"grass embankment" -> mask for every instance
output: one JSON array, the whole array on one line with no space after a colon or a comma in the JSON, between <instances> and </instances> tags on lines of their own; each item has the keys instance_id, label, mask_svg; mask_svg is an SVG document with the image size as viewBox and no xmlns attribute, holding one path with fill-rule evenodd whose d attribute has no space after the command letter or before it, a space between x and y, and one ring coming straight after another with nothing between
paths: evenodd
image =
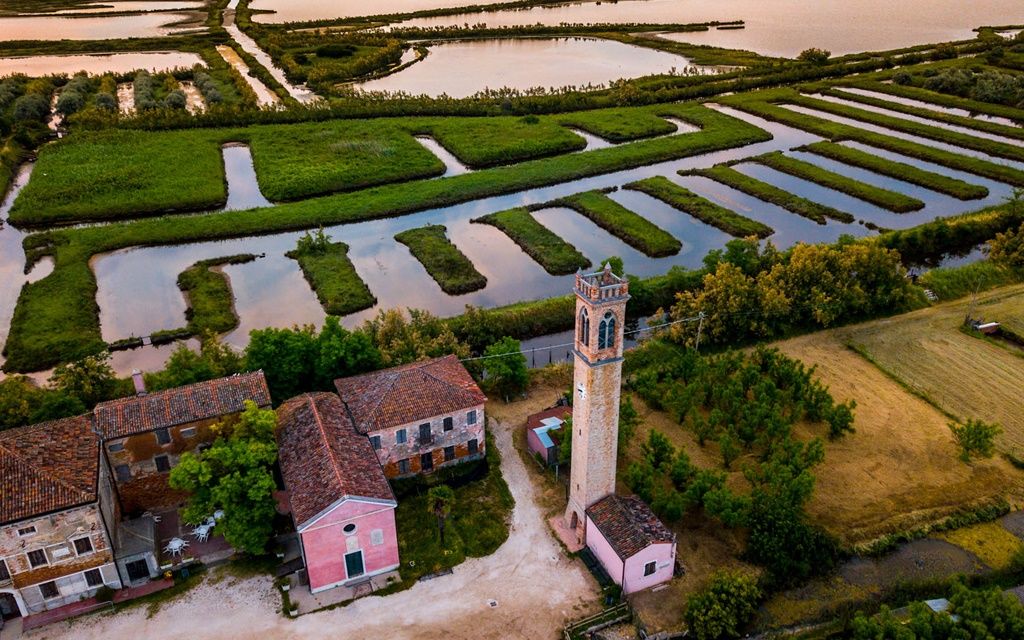
<instances>
[{"instance_id":1,"label":"grass embankment","mask_svg":"<svg viewBox=\"0 0 1024 640\"><path fill-rule=\"evenodd\" d=\"M321 251L301 251L297 249L288 252L286 256L297 261L304 276L316 294L322 306L329 315L342 316L371 307L376 303L376 298L359 276L348 256L348 245L339 242L330 244Z\"/></svg>"},{"instance_id":2,"label":"grass embankment","mask_svg":"<svg viewBox=\"0 0 1024 640\"><path fill-rule=\"evenodd\" d=\"M583 215L605 230L619 238L632 247L651 257L661 257L674 255L682 249L681 242L649 221L619 204L600 191L588 191L551 202L552 206L565 206Z\"/></svg>"},{"instance_id":3,"label":"grass embankment","mask_svg":"<svg viewBox=\"0 0 1024 640\"><path fill-rule=\"evenodd\" d=\"M940 300L951 300L970 295L977 291L985 291L998 287L1021 282L1024 278L1024 272L986 260L957 267L942 267L931 270L921 276L919 283L924 287L932 290Z\"/></svg>"},{"instance_id":4,"label":"grass embankment","mask_svg":"<svg viewBox=\"0 0 1024 640\"><path fill-rule=\"evenodd\" d=\"M897 213L905 213L924 209L924 202L897 192L877 187L820 167L808 162L786 156L781 152L777 151L754 157L752 161L789 175L823 186Z\"/></svg>"},{"instance_id":5,"label":"grass embankment","mask_svg":"<svg viewBox=\"0 0 1024 640\"><path fill-rule=\"evenodd\" d=\"M796 93L787 89L761 91L749 94L723 97L719 102L763 118L812 133L834 141L851 140L913 158L1024 188L1024 171L985 160L956 153L843 124L832 122L824 118L800 113L780 106L774 102L785 102Z\"/></svg>"},{"instance_id":6,"label":"grass embankment","mask_svg":"<svg viewBox=\"0 0 1024 640\"><path fill-rule=\"evenodd\" d=\"M893 178L962 200L980 199L988 196L989 191L986 187L972 184L947 176L918 168L912 165L893 161L850 147L830 142L820 142L807 145L799 149L852 166L858 167L875 173Z\"/></svg>"},{"instance_id":7,"label":"grass embankment","mask_svg":"<svg viewBox=\"0 0 1024 640\"><path fill-rule=\"evenodd\" d=\"M826 217L847 223L854 221L854 217L850 214L812 201L783 190L770 184L748 176L725 164L720 164L709 168L681 172L682 175L697 175L705 177L764 201L777 205L791 212L821 224L826 224Z\"/></svg>"},{"instance_id":8,"label":"grass embankment","mask_svg":"<svg viewBox=\"0 0 1024 640\"><path fill-rule=\"evenodd\" d=\"M850 86L875 92L933 104L943 107L961 109L973 113L1005 118L1024 124L1024 110L998 104L982 102L962 97L937 92L914 86L891 84L865 79L843 80L839 86Z\"/></svg>"},{"instance_id":9,"label":"grass embankment","mask_svg":"<svg viewBox=\"0 0 1024 640\"><path fill-rule=\"evenodd\" d=\"M474 118L440 118L419 122L409 130L414 133L431 135L462 162L473 168L483 168L508 164L580 150L586 148L586 140L551 119L526 116L522 117Z\"/></svg>"},{"instance_id":10,"label":"grass embankment","mask_svg":"<svg viewBox=\"0 0 1024 640\"><path fill-rule=\"evenodd\" d=\"M501 230L507 235L551 275L564 275L574 273L578 270L591 267L592 263L573 246L539 223L527 208L518 208L487 215L473 220L473 222L491 225Z\"/></svg>"},{"instance_id":11,"label":"grass embankment","mask_svg":"<svg viewBox=\"0 0 1024 640\"><path fill-rule=\"evenodd\" d=\"M700 196L662 176L658 176L627 184L624 188L643 192L735 237L757 236L759 238L766 238L774 233L773 228L754 220L750 219Z\"/></svg>"},{"instance_id":12,"label":"grass embankment","mask_svg":"<svg viewBox=\"0 0 1024 640\"><path fill-rule=\"evenodd\" d=\"M623 108L579 112L557 117L558 121L563 125L577 128L609 141L617 143L627 142L639 139L670 134L677 130L675 125L652 113Z\"/></svg>"},{"instance_id":13,"label":"grass embankment","mask_svg":"<svg viewBox=\"0 0 1024 640\"><path fill-rule=\"evenodd\" d=\"M478 272L472 262L453 244L448 240L445 227L440 225L430 226L408 230L395 235L395 240L407 246L416 259L423 265L431 276L440 286L444 292L450 295L458 295L478 290L486 286L488 279Z\"/></svg>"},{"instance_id":14,"label":"grass embankment","mask_svg":"<svg viewBox=\"0 0 1024 640\"><path fill-rule=\"evenodd\" d=\"M234 298L229 278L219 267L230 264L241 264L255 260L256 256L251 253L199 261L178 276L177 283L189 303L186 311L187 331L192 335L201 335L206 332L225 333L232 330L238 326L239 320L234 308Z\"/></svg>"}]
</instances>

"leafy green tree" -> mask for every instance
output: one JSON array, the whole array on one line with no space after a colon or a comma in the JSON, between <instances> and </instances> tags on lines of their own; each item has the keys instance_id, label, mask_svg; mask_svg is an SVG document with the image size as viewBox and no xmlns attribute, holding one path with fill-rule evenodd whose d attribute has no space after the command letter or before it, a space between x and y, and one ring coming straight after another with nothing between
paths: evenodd
<instances>
[{"instance_id":1,"label":"leafy green tree","mask_svg":"<svg viewBox=\"0 0 1024 640\"><path fill-rule=\"evenodd\" d=\"M86 414L89 410L79 399L62 392L53 390L44 390L39 397L39 401L34 408L28 422L33 424Z\"/></svg>"},{"instance_id":2,"label":"leafy green tree","mask_svg":"<svg viewBox=\"0 0 1024 640\"><path fill-rule=\"evenodd\" d=\"M510 337L505 337L491 345L484 351L483 369L484 373L483 386L489 392L496 393L506 400L521 393L526 389L529 379L529 375L526 358L521 352L520 342Z\"/></svg>"},{"instance_id":3,"label":"leafy green tree","mask_svg":"<svg viewBox=\"0 0 1024 640\"><path fill-rule=\"evenodd\" d=\"M350 332L342 327L338 318L328 317L317 338L317 353L314 376L317 388L321 390L331 390L335 379L377 370L382 366L381 354L367 334L361 331Z\"/></svg>"},{"instance_id":4,"label":"leafy green tree","mask_svg":"<svg viewBox=\"0 0 1024 640\"><path fill-rule=\"evenodd\" d=\"M976 455L985 458L990 458L995 452L995 439L1002 431L1001 427L995 424L986 423L980 420L969 419L965 424L952 423L948 425L952 432L955 440L961 449L961 459L965 462L969 462L972 455Z\"/></svg>"},{"instance_id":5,"label":"leafy green tree","mask_svg":"<svg viewBox=\"0 0 1024 640\"><path fill-rule=\"evenodd\" d=\"M646 461L655 469L662 469L671 464L675 457L675 448L664 434L656 430L651 430L648 435L648 440L641 445L641 450Z\"/></svg>"},{"instance_id":6,"label":"leafy green tree","mask_svg":"<svg viewBox=\"0 0 1024 640\"><path fill-rule=\"evenodd\" d=\"M571 412L566 418L562 426L558 431L559 443L559 450L558 461L560 465L570 464L572 456L572 444L573 428Z\"/></svg>"},{"instance_id":7,"label":"leafy green tree","mask_svg":"<svg viewBox=\"0 0 1024 640\"><path fill-rule=\"evenodd\" d=\"M797 58L798 60L818 65L822 65L826 63L832 55L830 51L818 48L808 48L800 53Z\"/></svg>"},{"instance_id":8,"label":"leafy green tree","mask_svg":"<svg viewBox=\"0 0 1024 640\"><path fill-rule=\"evenodd\" d=\"M163 370L145 375L147 388L154 391L187 385L232 375L242 371L244 358L230 346L222 342L216 334L210 332L202 336L199 353L184 344L178 346L172 353Z\"/></svg>"},{"instance_id":9,"label":"leafy green tree","mask_svg":"<svg viewBox=\"0 0 1024 640\"><path fill-rule=\"evenodd\" d=\"M603 270L606 266L610 266L613 274L620 276L624 276L624 262L620 256L610 256L601 262L600 269Z\"/></svg>"},{"instance_id":10,"label":"leafy green tree","mask_svg":"<svg viewBox=\"0 0 1024 640\"><path fill-rule=\"evenodd\" d=\"M618 452L622 453L635 434L637 428L642 422L638 412L629 396L624 396L621 400L619 410L618 437Z\"/></svg>"},{"instance_id":11,"label":"leafy green tree","mask_svg":"<svg viewBox=\"0 0 1024 640\"><path fill-rule=\"evenodd\" d=\"M39 403L42 392L28 377L19 375L12 375L0 381L0 429L13 428L30 424L30 419Z\"/></svg>"},{"instance_id":12,"label":"leafy green tree","mask_svg":"<svg viewBox=\"0 0 1024 640\"><path fill-rule=\"evenodd\" d=\"M829 413L827 420L829 427L829 438L833 440L837 439L848 433L853 433L854 429L853 425L854 417L853 411L856 407L856 401L852 400L847 403L838 404L833 407Z\"/></svg>"},{"instance_id":13,"label":"leafy green tree","mask_svg":"<svg viewBox=\"0 0 1024 640\"><path fill-rule=\"evenodd\" d=\"M313 366L318 356L316 338L312 325L299 328L287 329L268 328L251 332L249 344L246 349L245 366L249 371L262 370L266 379L268 387L275 404L280 403L298 394L313 389Z\"/></svg>"},{"instance_id":14,"label":"leafy green tree","mask_svg":"<svg viewBox=\"0 0 1024 640\"><path fill-rule=\"evenodd\" d=\"M421 360L453 354L465 359L470 353L468 345L459 341L449 327L435 316L425 311L410 309L407 317L402 311L395 309L383 310L373 319L367 321L362 328L379 350L384 366L393 366Z\"/></svg>"},{"instance_id":15,"label":"leafy green tree","mask_svg":"<svg viewBox=\"0 0 1024 640\"><path fill-rule=\"evenodd\" d=\"M627 467L624 479L627 486L638 496L647 503L653 502L656 477L656 472L649 459L645 459L641 461L632 463Z\"/></svg>"},{"instance_id":16,"label":"leafy green tree","mask_svg":"<svg viewBox=\"0 0 1024 640\"><path fill-rule=\"evenodd\" d=\"M755 579L744 574L721 572L714 575L708 585L690 597L687 603L685 617L688 629L699 640L715 640L741 637L744 628L751 620L762 597L762 593Z\"/></svg>"},{"instance_id":17,"label":"leafy green tree","mask_svg":"<svg viewBox=\"0 0 1024 640\"><path fill-rule=\"evenodd\" d=\"M1010 230L996 235L989 243L989 255L993 261L1013 268L1024 269L1024 223L1016 230ZM1012 205L1017 210L1024 211L1024 189L1015 189L1014 194L1020 201Z\"/></svg>"},{"instance_id":18,"label":"leafy green tree","mask_svg":"<svg viewBox=\"0 0 1024 640\"><path fill-rule=\"evenodd\" d=\"M109 363L110 353L93 355L71 363L58 366L55 370L49 381L53 388L81 401L88 409L100 402L112 399L117 396L119 381Z\"/></svg>"},{"instance_id":19,"label":"leafy green tree","mask_svg":"<svg viewBox=\"0 0 1024 640\"><path fill-rule=\"evenodd\" d=\"M429 510L437 519L441 545L444 546L444 539L445 523L451 512L455 502L455 494L451 487L443 484L429 488L427 496L427 505Z\"/></svg>"},{"instance_id":20,"label":"leafy green tree","mask_svg":"<svg viewBox=\"0 0 1024 640\"><path fill-rule=\"evenodd\" d=\"M251 401L246 401L245 409L236 422L224 422L214 427L218 436L210 448L198 453L185 452L169 475L170 487L189 492L188 503L181 513L185 522L200 523L219 509L224 511L224 517L218 524L218 529L228 543L237 550L256 555L264 553L272 533L276 507L273 493L276 488L273 469L277 456L275 433L277 420L274 411L261 409Z\"/></svg>"}]
</instances>

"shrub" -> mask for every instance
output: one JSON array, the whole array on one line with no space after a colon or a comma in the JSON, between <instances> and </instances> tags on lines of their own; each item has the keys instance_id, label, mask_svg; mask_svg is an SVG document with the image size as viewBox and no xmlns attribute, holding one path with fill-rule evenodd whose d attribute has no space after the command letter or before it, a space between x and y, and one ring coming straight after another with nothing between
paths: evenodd
<instances>
[{"instance_id":1,"label":"shrub","mask_svg":"<svg viewBox=\"0 0 1024 640\"><path fill-rule=\"evenodd\" d=\"M186 107L187 101L184 93L180 90L175 90L168 93L163 102L164 106L171 109L183 109Z\"/></svg>"},{"instance_id":2,"label":"shrub","mask_svg":"<svg viewBox=\"0 0 1024 640\"><path fill-rule=\"evenodd\" d=\"M14 120L18 122L41 121L49 114L49 104L44 96L37 94L27 94L19 97L14 101L13 114Z\"/></svg>"},{"instance_id":3,"label":"shrub","mask_svg":"<svg viewBox=\"0 0 1024 640\"><path fill-rule=\"evenodd\" d=\"M754 578L743 574L721 572L714 575L707 586L690 597L687 604L685 617L688 628L698 640L714 640L741 637L742 630L752 618L762 597L762 593Z\"/></svg>"},{"instance_id":4,"label":"shrub","mask_svg":"<svg viewBox=\"0 0 1024 640\"><path fill-rule=\"evenodd\" d=\"M995 438L1003 431L999 426L974 419L969 419L965 424L952 423L948 425L952 432L955 440L961 449L961 458L964 462L968 462L974 453L981 457L990 458L994 454L995 444Z\"/></svg>"},{"instance_id":5,"label":"shrub","mask_svg":"<svg viewBox=\"0 0 1024 640\"><path fill-rule=\"evenodd\" d=\"M95 95L94 100L94 106L105 111L116 111L118 107L118 102L114 95L106 92L100 92Z\"/></svg>"},{"instance_id":6,"label":"shrub","mask_svg":"<svg viewBox=\"0 0 1024 640\"><path fill-rule=\"evenodd\" d=\"M1014 268L1024 268L1024 223L1019 229L997 234L995 238L989 242L990 258L995 262Z\"/></svg>"},{"instance_id":7,"label":"shrub","mask_svg":"<svg viewBox=\"0 0 1024 640\"><path fill-rule=\"evenodd\" d=\"M893 75L892 79L895 84L902 85L908 85L912 83L913 79L912 75L907 71L901 69Z\"/></svg>"},{"instance_id":8,"label":"shrub","mask_svg":"<svg viewBox=\"0 0 1024 640\"><path fill-rule=\"evenodd\" d=\"M830 51L818 48L808 48L800 53L797 58L798 60L818 65L823 65L827 62L831 55Z\"/></svg>"},{"instance_id":9,"label":"shrub","mask_svg":"<svg viewBox=\"0 0 1024 640\"><path fill-rule=\"evenodd\" d=\"M318 47L315 51L317 57L330 58L343 58L352 56L357 49L355 45L343 43L332 43Z\"/></svg>"},{"instance_id":10,"label":"shrub","mask_svg":"<svg viewBox=\"0 0 1024 640\"><path fill-rule=\"evenodd\" d=\"M85 101L82 95L74 91L65 90L61 92L56 104L56 110L60 113L67 116L77 112L83 108Z\"/></svg>"}]
</instances>

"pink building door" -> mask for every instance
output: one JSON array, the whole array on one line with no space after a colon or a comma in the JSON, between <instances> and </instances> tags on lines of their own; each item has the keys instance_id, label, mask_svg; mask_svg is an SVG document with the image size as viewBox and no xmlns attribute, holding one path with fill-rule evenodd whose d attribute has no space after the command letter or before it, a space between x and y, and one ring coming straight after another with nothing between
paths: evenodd
<instances>
[{"instance_id":1,"label":"pink building door","mask_svg":"<svg viewBox=\"0 0 1024 640\"><path fill-rule=\"evenodd\" d=\"M346 574L348 579L352 579L360 576L365 573L363 554L361 550L357 550L346 554L345 558Z\"/></svg>"}]
</instances>

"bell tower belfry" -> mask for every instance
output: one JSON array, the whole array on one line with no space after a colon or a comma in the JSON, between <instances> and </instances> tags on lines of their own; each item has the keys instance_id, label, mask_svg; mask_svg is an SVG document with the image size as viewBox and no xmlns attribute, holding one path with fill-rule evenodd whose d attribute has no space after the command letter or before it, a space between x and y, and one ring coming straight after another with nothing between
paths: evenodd
<instances>
[{"instance_id":1,"label":"bell tower belfry","mask_svg":"<svg viewBox=\"0 0 1024 640\"><path fill-rule=\"evenodd\" d=\"M572 449L569 500L565 515L565 526L575 532L580 543L585 540L585 512L588 507L615 491L618 428L626 303L629 299L627 279L615 275L607 265L603 271L591 274L577 274L575 284L576 304L572 428Z\"/></svg>"}]
</instances>

